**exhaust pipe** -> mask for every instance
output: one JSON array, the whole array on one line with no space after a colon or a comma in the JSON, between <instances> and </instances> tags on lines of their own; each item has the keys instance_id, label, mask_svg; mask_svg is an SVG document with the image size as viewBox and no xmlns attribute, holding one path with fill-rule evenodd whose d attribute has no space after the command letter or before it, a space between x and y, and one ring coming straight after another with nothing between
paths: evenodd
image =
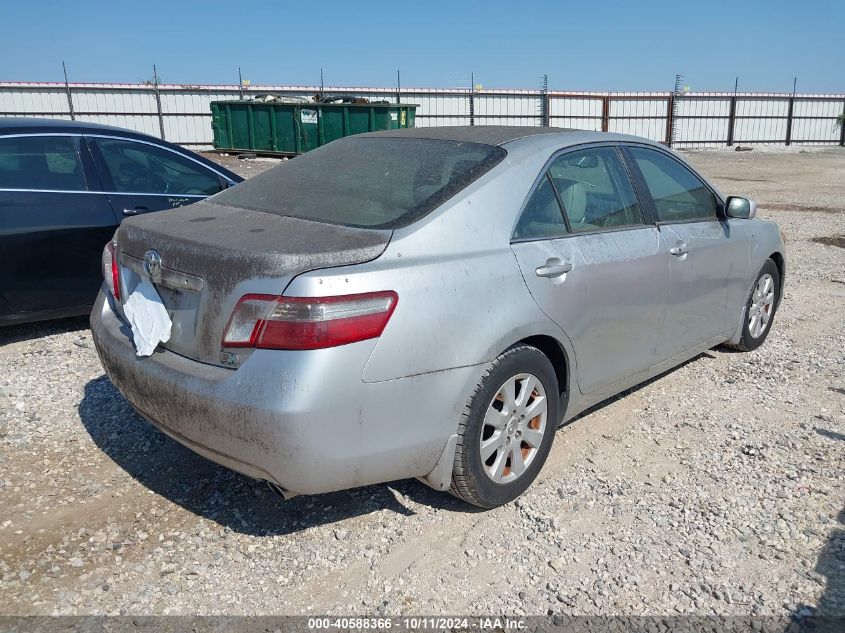
<instances>
[{"instance_id":1,"label":"exhaust pipe","mask_svg":"<svg viewBox=\"0 0 845 633\"><path fill-rule=\"evenodd\" d=\"M271 481L267 481L268 486L272 491L285 500L289 500L297 496L297 493L292 492L283 488L277 484Z\"/></svg>"}]
</instances>

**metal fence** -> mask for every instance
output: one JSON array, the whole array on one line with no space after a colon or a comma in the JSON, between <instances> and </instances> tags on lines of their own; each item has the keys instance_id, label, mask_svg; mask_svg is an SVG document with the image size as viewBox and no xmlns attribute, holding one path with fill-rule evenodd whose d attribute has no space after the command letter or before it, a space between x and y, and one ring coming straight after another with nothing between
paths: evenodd
<instances>
[{"instance_id":1,"label":"metal fence","mask_svg":"<svg viewBox=\"0 0 845 633\"><path fill-rule=\"evenodd\" d=\"M416 122L418 127L441 125L543 125L627 133L645 137L676 147L706 147L763 144L784 144L845 145L845 125L837 125L837 118L845 114L845 94L709 93L673 93L667 92L611 93L563 92L559 91L326 87L325 94L352 95L378 100L418 104ZM0 116L27 116L82 120L130 128L198 149L212 146L210 102L269 93L284 95L315 95L322 90L317 86L136 84L0 82Z\"/></svg>"}]
</instances>

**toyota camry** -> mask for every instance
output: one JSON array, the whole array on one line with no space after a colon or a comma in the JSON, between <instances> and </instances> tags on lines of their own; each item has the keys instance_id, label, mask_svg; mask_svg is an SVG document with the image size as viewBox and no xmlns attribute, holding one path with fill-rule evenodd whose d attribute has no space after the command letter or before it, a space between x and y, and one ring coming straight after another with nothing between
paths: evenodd
<instances>
[{"instance_id":1,"label":"toyota camry","mask_svg":"<svg viewBox=\"0 0 845 633\"><path fill-rule=\"evenodd\" d=\"M125 219L103 253L104 282L90 320L100 358L111 380L144 418L197 453L256 479L265 480L283 494L318 493L412 477L485 509L509 502L528 488L544 464L558 427L582 411L720 344L750 352L766 340L783 291L785 247L777 225L755 218L756 204L745 197L725 196L669 148L632 136L562 129L484 126L410 129L359 135L338 140L183 209Z\"/></svg>"}]
</instances>

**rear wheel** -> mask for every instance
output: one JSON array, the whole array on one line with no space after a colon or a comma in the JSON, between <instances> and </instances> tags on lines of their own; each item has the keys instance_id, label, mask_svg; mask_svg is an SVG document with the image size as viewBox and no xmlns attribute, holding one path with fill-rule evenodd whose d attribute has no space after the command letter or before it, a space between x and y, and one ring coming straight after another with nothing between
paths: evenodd
<instances>
[{"instance_id":1,"label":"rear wheel","mask_svg":"<svg viewBox=\"0 0 845 633\"><path fill-rule=\"evenodd\" d=\"M729 344L728 347L741 351L751 351L760 346L766 339L772 324L779 298L780 284L780 276L776 264L769 258L764 264L758 275L746 304L742 335L739 344Z\"/></svg>"},{"instance_id":2,"label":"rear wheel","mask_svg":"<svg viewBox=\"0 0 845 633\"><path fill-rule=\"evenodd\" d=\"M542 352L528 345L517 345L501 354L482 378L467 406L460 423L450 493L476 506L490 508L508 503L524 492L535 479L548 455L558 421L558 387L553 366Z\"/></svg>"}]
</instances>

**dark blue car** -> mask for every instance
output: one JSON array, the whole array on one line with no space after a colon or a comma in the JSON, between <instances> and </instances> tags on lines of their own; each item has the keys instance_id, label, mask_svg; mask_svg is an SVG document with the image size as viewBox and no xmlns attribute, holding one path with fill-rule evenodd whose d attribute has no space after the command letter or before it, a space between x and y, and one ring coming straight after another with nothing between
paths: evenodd
<instances>
[{"instance_id":1,"label":"dark blue car","mask_svg":"<svg viewBox=\"0 0 845 633\"><path fill-rule=\"evenodd\" d=\"M119 128L88 123L27 118L0 118L0 325L89 313L102 280L100 268L102 249L124 217L182 206L203 199L243 180L237 174L183 148L149 136Z\"/></svg>"}]
</instances>

